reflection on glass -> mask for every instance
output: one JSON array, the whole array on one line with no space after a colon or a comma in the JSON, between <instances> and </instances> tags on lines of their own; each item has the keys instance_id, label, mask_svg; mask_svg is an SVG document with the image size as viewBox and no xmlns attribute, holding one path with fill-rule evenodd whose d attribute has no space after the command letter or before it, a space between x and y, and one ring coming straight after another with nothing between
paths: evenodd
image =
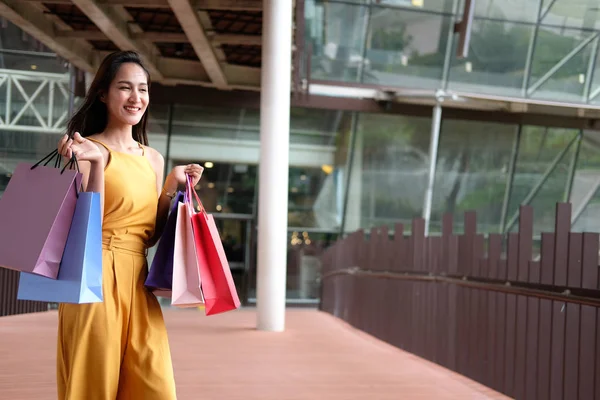
<instances>
[{"instance_id":1,"label":"reflection on glass","mask_svg":"<svg viewBox=\"0 0 600 400\"><path fill-rule=\"evenodd\" d=\"M538 235L542 232L550 232L554 231L556 210L556 203L564 201L565 192L568 190L567 185L569 177L569 171L575 147L573 145L553 170L530 203L534 211L534 235Z\"/></svg>"},{"instance_id":2,"label":"reflection on glass","mask_svg":"<svg viewBox=\"0 0 600 400\"><path fill-rule=\"evenodd\" d=\"M534 23L537 19L540 0L521 0L517 1L511 0L476 0L474 16L482 18L500 20L525 22ZM458 15L462 17L462 12L464 8L464 0L459 0Z\"/></svg>"},{"instance_id":3,"label":"reflection on glass","mask_svg":"<svg viewBox=\"0 0 600 400\"><path fill-rule=\"evenodd\" d=\"M530 36L534 33L533 26L513 23L474 19L469 54L466 59L451 58L451 64L449 88L467 92L500 94L508 96L521 96ZM452 54L456 54L457 39L453 45Z\"/></svg>"},{"instance_id":4,"label":"reflection on glass","mask_svg":"<svg viewBox=\"0 0 600 400\"><path fill-rule=\"evenodd\" d=\"M576 30L545 26L539 28L535 49L533 54L530 87L538 88L533 93L533 97L547 99L559 99L563 101L581 102L588 77L586 75L595 40L588 40L593 33ZM546 74L560 62L564 64L550 76ZM575 54L571 53L576 47L587 42L587 44Z\"/></svg>"},{"instance_id":5,"label":"reflection on glass","mask_svg":"<svg viewBox=\"0 0 600 400\"><path fill-rule=\"evenodd\" d=\"M380 7L372 7L365 55L369 63L363 74L363 82L422 88L434 88L439 87L443 72L444 59L448 38L448 32L451 22L451 18L429 13L416 12L398 8Z\"/></svg>"},{"instance_id":6,"label":"reflection on glass","mask_svg":"<svg viewBox=\"0 0 600 400\"><path fill-rule=\"evenodd\" d=\"M305 7L305 18L306 46L312 48L311 75L312 79L323 79L350 82L360 82L363 71L369 68L369 61L363 58L365 37L368 21L367 7L348 3L323 2L312 0L307 0Z\"/></svg>"},{"instance_id":7,"label":"reflection on glass","mask_svg":"<svg viewBox=\"0 0 600 400\"><path fill-rule=\"evenodd\" d=\"M15 131L10 131L0 130L0 197L4 191L13 172L17 165L22 162L36 162L55 149L61 134L55 134Z\"/></svg>"},{"instance_id":8,"label":"reflection on glass","mask_svg":"<svg viewBox=\"0 0 600 400\"><path fill-rule=\"evenodd\" d=\"M454 218L454 232L463 232L464 212L470 210L477 211L478 232L498 232L512 151L514 140L518 127L514 125L456 120L444 120L440 136L430 227L430 232L440 232L443 213L452 213Z\"/></svg>"},{"instance_id":9,"label":"reflection on glass","mask_svg":"<svg viewBox=\"0 0 600 400\"><path fill-rule=\"evenodd\" d=\"M196 160L192 161L182 160L176 160L176 165L194 162L204 166L204 171L201 179L196 188L206 210L211 213L215 212L225 214L253 214L255 205L255 191L257 175L257 166L253 165L210 162L211 168L207 168L207 160Z\"/></svg>"},{"instance_id":10,"label":"reflection on glass","mask_svg":"<svg viewBox=\"0 0 600 400\"><path fill-rule=\"evenodd\" d=\"M566 27L592 29L600 29L600 20L598 17L597 2L588 0L544 0L543 11L544 18L542 20L542 24L547 25L558 25Z\"/></svg>"},{"instance_id":11,"label":"reflection on glass","mask_svg":"<svg viewBox=\"0 0 600 400\"><path fill-rule=\"evenodd\" d=\"M376 0L371 3L384 6L383 5L401 9L403 11L418 11L420 10L447 13L451 13L453 9L453 6L456 0L437 0L433 1L429 0Z\"/></svg>"},{"instance_id":12,"label":"reflection on glass","mask_svg":"<svg viewBox=\"0 0 600 400\"><path fill-rule=\"evenodd\" d=\"M346 174L352 125L352 112L292 108L291 126L293 142L308 145L312 145L314 150L325 153L324 163L318 166L303 166L291 165L289 172L289 204L288 225L295 227L304 227L335 230L341 226L343 207L344 191L346 184Z\"/></svg>"},{"instance_id":13,"label":"reflection on glass","mask_svg":"<svg viewBox=\"0 0 600 400\"><path fill-rule=\"evenodd\" d=\"M173 115L173 135L192 136L196 136L225 139L250 140L259 141L259 130L260 119L258 110L252 109L244 109L229 107L205 107L182 105L177 104L174 108Z\"/></svg>"},{"instance_id":14,"label":"reflection on glass","mask_svg":"<svg viewBox=\"0 0 600 400\"><path fill-rule=\"evenodd\" d=\"M309 230L302 231L288 231L287 259L286 298L293 300L317 300L319 297L321 281L321 265L320 258L324 251L336 241L338 237L338 232L317 232ZM256 263L253 261L251 270L248 297L252 299L256 299Z\"/></svg>"},{"instance_id":15,"label":"reflection on glass","mask_svg":"<svg viewBox=\"0 0 600 400\"><path fill-rule=\"evenodd\" d=\"M518 156L515 167L515 171L507 215L507 222L518 212L520 204L526 199L531 191L540 181L564 149L571 144L578 131L574 130L533 126L524 126L522 130ZM554 210L556 202L563 201L566 188L567 177L564 172L571 160L570 152L566 153L550 175L547 181L530 204L537 208L535 216L535 227L545 226L548 210ZM511 230L516 231L517 224L511 226Z\"/></svg>"},{"instance_id":16,"label":"reflection on glass","mask_svg":"<svg viewBox=\"0 0 600 400\"><path fill-rule=\"evenodd\" d=\"M585 131L583 137L576 167L570 198L572 205L573 218L576 218L573 230L580 232L600 232L600 132L594 131Z\"/></svg>"},{"instance_id":17,"label":"reflection on glass","mask_svg":"<svg viewBox=\"0 0 600 400\"><path fill-rule=\"evenodd\" d=\"M151 104L149 110L147 124L147 133L150 146L154 148L163 154L163 158L167 156L166 152L168 137L168 120L169 106L164 104ZM168 160L164 161L168 163Z\"/></svg>"},{"instance_id":18,"label":"reflection on glass","mask_svg":"<svg viewBox=\"0 0 600 400\"><path fill-rule=\"evenodd\" d=\"M369 114L361 114L358 119L357 135L351 172L344 231L351 232L361 228L367 229L375 226L388 225L392 227L397 223L405 223L405 230L410 230L411 219L422 215L423 202L427 181L429 160L428 154L431 123L431 118Z\"/></svg>"}]
</instances>

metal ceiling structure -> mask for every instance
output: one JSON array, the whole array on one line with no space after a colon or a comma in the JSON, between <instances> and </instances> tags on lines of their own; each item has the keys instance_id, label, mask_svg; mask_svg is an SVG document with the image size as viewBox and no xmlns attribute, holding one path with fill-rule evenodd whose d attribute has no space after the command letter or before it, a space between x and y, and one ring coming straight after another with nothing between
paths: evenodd
<instances>
[{"instance_id":1,"label":"metal ceiling structure","mask_svg":"<svg viewBox=\"0 0 600 400\"><path fill-rule=\"evenodd\" d=\"M94 73L105 55L114 50L135 50L140 54L152 75L153 80L164 85L175 85L180 84L212 87L224 89L260 90L262 16L262 0L58 0L0 0L0 15L13 23L83 71Z\"/></svg>"}]
</instances>

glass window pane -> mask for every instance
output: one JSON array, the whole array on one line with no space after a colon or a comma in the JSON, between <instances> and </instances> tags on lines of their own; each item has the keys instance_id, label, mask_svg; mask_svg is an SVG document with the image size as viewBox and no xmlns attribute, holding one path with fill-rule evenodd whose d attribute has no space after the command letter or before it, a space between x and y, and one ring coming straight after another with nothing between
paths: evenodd
<instances>
[{"instance_id":1,"label":"glass window pane","mask_svg":"<svg viewBox=\"0 0 600 400\"><path fill-rule=\"evenodd\" d=\"M559 0L553 1L549 0L545 0L543 8L544 13L544 17L541 22L545 25L552 25L566 27L593 29L600 29L600 20L598 17L598 3L593 0Z\"/></svg>"},{"instance_id":2,"label":"glass window pane","mask_svg":"<svg viewBox=\"0 0 600 400\"><path fill-rule=\"evenodd\" d=\"M258 110L250 109L244 109L229 107L205 107L182 105L177 104L174 108L173 115L173 135L194 136L198 136L225 139L254 140L259 140L259 126L260 120Z\"/></svg>"},{"instance_id":3,"label":"glass window pane","mask_svg":"<svg viewBox=\"0 0 600 400\"><path fill-rule=\"evenodd\" d=\"M594 44L591 45L596 46L596 55L595 64L592 73L591 82L587 81L591 78L588 76L586 76L586 85L590 84L589 85L589 91L588 95L590 103L595 104L600 104L600 57L598 54L598 50L600 50L600 39L596 39Z\"/></svg>"},{"instance_id":4,"label":"glass window pane","mask_svg":"<svg viewBox=\"0 0 600 400\"><path fill-rule=\"evenodd\" d=\"M460 59L454 56L458 42L458 35L454 36L453 50L451 59L451 63L449 88L452 89L477 93L485 93L521 97L527 55L530 38L534 31L533 26L516 23L474 19L468 58Z\"/></svg>"},{"instance_id":5,"label":"glass window pane","mask_svg":"<svg viewBox=\"0 0 600 400\"><path fill-rule=\"evenodd\" d=\"M400 8L378 7L373 6L370 20L366 56L368 63L364 71L363 81L367 83L376 83L397 86L423 88L439 88L442 76L449 30L453 21L450 16L444 16L428 13L409 11Z\"/></svg>"},{"instance_id":6,"label":"glass window pane","mask_svg":"<svg viewBox=\"0 0 600 400\"><path fill-rule=\"evenodd\" d=\"M540 26L533 55L529 88L538 87L532 96L538 98L576 102L582 102L588 65L595 41L590 41L576 54L571 53L574 49L588 39L592 33L578 30ZM558 63L563 63L552 75L546 76Z\"/></svg>"},{"instance_id":7,"label":"glass window pane","mask_svg":"<svg viewBox=\"0 0 600 400\"><path fill-rule=\"evenodd\" d=\"M256 165L237 164L229 163L219 163L215 162L207 165L204 160L174 160L175 165L187 164L193 162L197 162L205 167L202 178L196 188L205 208L209 212L216 212L226 214L253 214L255 206L255 191L257 175L257 169Z\"/></svg>"},{"instance_id":8,"label":"glass window pane","mask_svg":"<svg viewBox=\"0 0 600 400\"><path fill-rule=\"evenodd\" d=\"M430 232L440 232L443 213L453 213L455 232L463 232L464 212L472 210L477 211L478 232L498 232L500 228L501 214L514 142L518 127L513 125L470 121L444 120L440 137L430 228Z\"/></svg>"},{"instance_id":9,"label":"glass window pane","mask_svg":"<svg viewBox=\"0 0 600 400\"><path fill-rule=\"evenodd\" d=\"M374 226L388 225L392 228L395 223L405 223L405 230L410 231L410 225L413 218L421 216L426 187L429 161L428 157L431 125L431 118L369 114L365 113L359 116L353 158L344 231L349 232L362 228L368 229Z\"/></svg>"},{"instance_id":10,"label":"glass window pane","mask_svg":"<svg viewBox=\"0 0 600 400\"><path fill-rule=\"evenodd\" d=\"M538 235L542 232L553 232L555 226L556 202L563 202L567 187L566 187L569 177L569 171L574 151L576 146L574 144L556 166L530 203L534 211L534 235Z\"/></svg>"},{"instance_id":11,"label":"glass window pane","mask_svg":"<svg viewBox=\"0 0 600 400\"><path fill-rule=\"evenodd\" d=\"M406 11L417 11L422 10L448 14L453 13L454 5L457 0L382 0L372 0L373 4L383 5L387 6L400 8Z\"/></svg>"},{"instance_id":12,"label":"glass window pane","mask_svg":"<svg viewBox=\"0 0 600 400\"><path fill-rule=\"evenodd\" d=\"M590 232L600 232L600 132L596 131L585 131L581 145L574 177L570 199L572 206L573 217L577 219L572 230L580 232L586 231Z\"/></svg>"},{"instance_id":13,"label":"glass window pane","mask_svg":"<svg viewBox=\"0 0 600 400\"><path fill-rule=\"evenodd\" d=\"M579 131L575 130L556 128L550 128L535 126L524 126L522 130L518 156L515 167L515 171L507 215L507 223L518 212L520 204L526 199L533 188L538 184L557 157L572 141ZM555 173L551 173L548 179L547 187L543 188L544 197L537 196L533 199L540 209L536 212L536 226L542 226L546 224L538 216L544 216L548 211L548 204L540 202L547 201L554 204L559 201L563 201L566 183L566 177L564 173L565 167L569 165L570 157L566 153L559 164ZM516 223L511 229L516 230Z\"/></svg>"},{"instance_id":14,"label":"glass window pane","mask_svg":"<svg viewBox=\"0 0 600 400\"><path fill-rule=\"evenodd\" d=\"M343 111L315 109L292 107L290 111L290 142L301 144L334 146L336 143L338 129L344 118L345 114L349 114Z\"/></svg>"},{"instance_id":15,"label":"glass window pane","mask_svg":"<svg viewBox=\"0 0 600 400\"><path fill-rule=\"evenodd\" d=\"M534 23L537 19L539 7L539 0L484 0L486 1L475 0L475 11L474 16L482 18L499 20L529 22ZM461 18L464 8L464 0L459 0L458 14Z\"/></svg>"},{"instance_id":16,"label":"glass window pane","mask_svg":"<svg viewBox=\"0 0 600 400\"><path fill-rule=\"evenodd\" d=\"M311 71L311 78L350 82L359 82L366 63L363 57L365 41L365 34L368 22L368 7L353 4L315 1L308 0L305 7L306 29L306 45L312 47Z\"/></svg>"},{"instance_id":17,"label":"glass window pane","mask_svg":"<svg viewBox=\"0 0 600 400\"><path fill-rule=\"evenodd\" d=\"M289 203L288 226L294 227L336 230L340 228L342 217L344 196L346 184L346 174L351 136L353 115L351 112L292 108L291 128L294 133L295 143L301 143L315 153L321 153L322 165L306 165L308 160L302 160L304 165L291 164L289 172Z\"/></svg>"},{"instance_id":18,"label":"glass window pane","mask_svg":"<svg viewBox=\"0 0 600 400\"><path fill-rule=\"evenodd\" d=\"M37 162L56 148L60 135L61 134L55 133L12 131L0 130L0 197L1 197L17 165L22 162Z\"/></svg>"}]
</instances>

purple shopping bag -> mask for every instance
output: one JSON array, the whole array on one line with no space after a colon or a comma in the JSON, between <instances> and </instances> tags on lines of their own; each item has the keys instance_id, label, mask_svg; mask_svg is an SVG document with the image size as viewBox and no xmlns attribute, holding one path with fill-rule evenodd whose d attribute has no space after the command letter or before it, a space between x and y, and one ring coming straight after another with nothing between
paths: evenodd
<instances>
[{"instance_id":1,"label":"purple shopping bag","mask_svg":"<svg viewBox=\"0 0 600 400\"><path fill-rule=\"evenodd\" d=\"M71 162L61 170L44 165L25 163L18 164L0 200L0 267L36 274L56 279L66 243L74 212L82 176L79 172L67 168ZM57 167L61 156L55 151L41 161L49 158L46 164L56 158Z\"/></svg>"},{"instance_id":2,"label":"purple shopping bag","mask_svg":"<svg viewBox=\"0 0 600 400\"><path fill-rule=\"evenodd\" d=\"M173 273L173 260L175 236L177 220L178 204L183 201L184 193L178 192L176 196L162 235L157 247L155 255L145 283L145 286L156 295L169 298L171 296Z\"/></svg>"}]
</instances>

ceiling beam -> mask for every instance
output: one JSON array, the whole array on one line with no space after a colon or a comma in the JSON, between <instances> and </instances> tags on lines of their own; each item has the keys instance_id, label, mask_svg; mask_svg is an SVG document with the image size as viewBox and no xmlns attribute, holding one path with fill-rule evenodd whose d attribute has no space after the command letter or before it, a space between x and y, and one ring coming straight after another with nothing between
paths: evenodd
<instances>
[{"instance_id":1,"label":"ceiling beam","mask_svg":"<svg viewBox=\"0 0 600 400\"><path fill-rule=\"evenodd\" d=\"M167 0L98 0L98 4L109 5L117 5L135 7L164 8L168 8L169 6ZM26 2L41 2L49 4L71 5L73 0L23 0Z\"/></svg>"},{"instance_id":2,"label":"ceiling beam","mask_svg":"<svg viewBox=\"0 0 600 400\"><path fill-rule=\"evenodd\" d=\"M195 9L208 10L252 11L262 11L262 0L193 0L192 5ZM169 8L168 0L98 0L98 3L104 5L117 5L131 7L166 8ZM72 4L72 0L23 0L26 2L42 2L52 4L63 4L68 5Z\"/></svg>"},{"instance_id":3,"label":"ceiling beam","mask_svg":"<svg viewBox=\"0 0 600 400\"><path fill-rule=\"evenodd\" d=\"M217 10L246 11L262 11L262 0L194 0L194 6L196 9Z\"/></svg>"},{"instance_id":4,"label":"ceiling beam","mask_svg":"<svg viewBox=\"0 0 600 400\"><path fill-rule=\"evenodd\" d=\"M262 37L257 35L228 34L216 34L218 35L211 36L210 39L213 45L229 44L232 45L243 45L262 46Z\"/></svg>"},{"instance_id":5,"label":"ceiling beam","mask_svg":"<svg viewBox=\"0 0 600 400\"><path fill-rule=\"evenodd\" d=\"M190 42L208 75L215 86L221 88L227 88L227 79L213 50L209 39L200 21L197 13L192 6L189 0L169 0L169 3L183 30L186 34Z\"/></svg>"},{"instance_id":6,"label":"ceiling beam","mask_svg":"<svg viewBox=\"0 0 600 400\"><path fill-rule=\"evenodd\" d=\"M107 36L101 31L83 30L56 30L55 33L56 37L63 38L77 38L87 40L107 40Z\"/></svg>"},{"instance_id":7,"label":"ceiling beam","mask_svg":"<svg viewBox=\"0 0 600 400\"><path fill-rule=\"evenodd\" d=\"M233 45L245 45L262 46L262 36L237 34L216 34L212 35L206 30L210 42L214 45L230 44ZM130 35L134 39L144 40L149 42L160 43L187 43L188 39L185 33L142 32L136 33L132 32ZM102 31L88 30L56 30L56 37L72 38L76 38L88 40L106 40L108 39Z\"/></svg>"},{"instance_id":8,"label":"ceiling beam","mask_svg":"<svg viewBox=\"0 0 600 400\"><path fill-rule=\"evenodd\" d=\"M189 41L185 33L174 33L166 32L168 33L158 32L141 32L133 34L133 37L140 39L158 43L185 43Z\"/></svg>"},{"instance_id":9,"label":"ceiling beam","mask_svg":"<svg viewBox=\"0 0 600 400\"><path fill-rule=\"evenodd\" d=\"M99 64L99 54L93 50L92 46L82 41L58 37L55 36L54 24L48 19L46 15L25 2L21 0L0 0L0 15L8 20L41 42L61 57L68 60L80 69L89 72L94 72Z\"/></svg>"},{"instance_id":10,"label":"ceiling beam","mask_svg":"<svg viewBox=\"0 0 600 400\"><path fill-rule=\"evenodd\" d=\"M77 6L116 46L123 50L134 50L140 55L149 71L157 81L165 78L163 74L159 69L157 65L158 54L156 54L152 46L133 38L130 33L127 25L128 21L120 17L118 12L110 6L104 5L95 0L72 0L73 4Z\"/></svg>"}]
</instances>

